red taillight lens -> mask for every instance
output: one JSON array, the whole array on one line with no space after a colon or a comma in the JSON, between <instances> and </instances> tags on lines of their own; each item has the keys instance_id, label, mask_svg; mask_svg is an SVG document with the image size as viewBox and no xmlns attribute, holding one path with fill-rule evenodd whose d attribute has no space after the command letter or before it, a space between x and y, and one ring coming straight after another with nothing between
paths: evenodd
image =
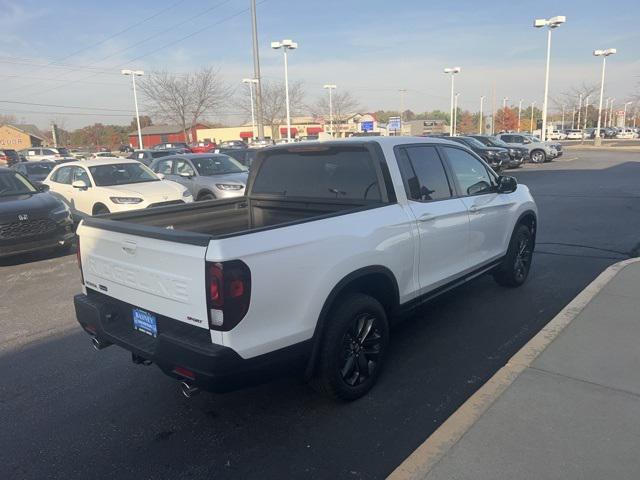
<instances>
[{"instance_id":1,"label":"red taillight lens","mask_svg":"<svg viewBox=\"0 0 640 480\"><path fill-rule=\"evenodd\" d=\"M224 331L228 331L235 327L244 317L249 309L251 288L251 276L249 268L244 262L236 260L220 263L207 263L206 278L207 284L209 324L212 329Z\"/></svg>"}]
</instances>

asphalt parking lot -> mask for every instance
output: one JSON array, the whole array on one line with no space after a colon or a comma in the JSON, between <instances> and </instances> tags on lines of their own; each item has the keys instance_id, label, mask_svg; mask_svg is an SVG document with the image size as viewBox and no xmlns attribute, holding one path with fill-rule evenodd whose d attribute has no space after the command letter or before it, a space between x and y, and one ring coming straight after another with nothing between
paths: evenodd
<instances>
[{"instance_id":1,"label":"asphalt parking lot","mask_svg":"<svg viewBox=\"0 0 640 480\"><path fill-rule=\"evenodd\" d=\"M74 255L52 258L37 256L1 262L0 321L0 445L0 479L81 478L153 479L160 478L384 478L567 303L608 265L639 254L640 238L640 154L570 150L560 160L544 165L528 165L512 173L531 188L540 209L538 241L530 278L523 288L511 290L498 287L489 276L480 278L422 308L416 315L393 331L389 363L379 383L367 397L350 404L331 403L294 378L224 395L202 394L190 400L183 398L176 383L156 368L132 365L128 352L114 347L95 353L86 334L76 326L71 296L79 291L79 276Z\"/></svg>"}]
</instances>

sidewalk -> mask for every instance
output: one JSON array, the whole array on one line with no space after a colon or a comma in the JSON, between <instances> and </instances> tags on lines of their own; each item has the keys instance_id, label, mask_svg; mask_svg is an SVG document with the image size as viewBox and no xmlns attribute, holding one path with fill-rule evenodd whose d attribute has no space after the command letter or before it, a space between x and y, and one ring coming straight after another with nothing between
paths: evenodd
<instances>
[{"instance_id":1,"label":"sidewalk","mask_svg":"<svg viewBox=\"0 0 640 480\"><path fill-rule=\"evenodd\" d=\"M519 479L640 479L640 259L630 259L611 266L580 294L458 410L401 465L391 474L390 479L471 479L478 480Z\"/></svg>"}]
</instances>

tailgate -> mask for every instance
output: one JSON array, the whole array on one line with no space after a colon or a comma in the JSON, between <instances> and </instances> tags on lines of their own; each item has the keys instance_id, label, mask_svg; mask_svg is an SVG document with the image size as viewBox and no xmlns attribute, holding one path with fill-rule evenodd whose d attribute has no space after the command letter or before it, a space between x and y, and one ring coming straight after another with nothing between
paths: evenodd
<instances>
[{"instance_id":1,"label":"tailgate","mask_svg":"<svg viewBox=\"0 0 640 480\"><path fill-rule=\"evenodd\" d=\"M87 226L83 224L78 229L80 245L82 269L85 285L108 296L152 312L155 312L188 324L208 329L207 303L205 287L205 258L207 246L187 244Z\"/></svg>"}]
</instances>

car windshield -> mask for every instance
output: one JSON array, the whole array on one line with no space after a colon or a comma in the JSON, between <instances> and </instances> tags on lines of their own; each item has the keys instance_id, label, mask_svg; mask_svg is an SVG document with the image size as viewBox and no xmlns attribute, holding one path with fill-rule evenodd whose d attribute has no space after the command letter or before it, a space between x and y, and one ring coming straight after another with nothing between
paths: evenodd
<instances>
[{"instance_id":1,"label":"car windshield","mask_svg":"<svg viewBox=\"0 0 640 480\"><path fill-rule=\"evenodd\" d=\"M159 179L152 171L142 164L138 163L124 163L120 164L109 164L90 167L89 169L96 185L97 186L108 186L159 181Z\"/></svg>"},{"instance_id":2,"label":"car windshield","mask_svg":"<svg viewBox=\"0 0 640 480\"><path fill-rule=\"evenodd\" d=\"M33 163L31 164L25 164L24 167L28 175L47 175L52 169L55 165L54 164L40 163Z\"/></svg>"},{"instance_id":3,"label":"car windshield","mask_svg":"<svg viewBox=\"0 0 640 480\"><path fill-rule=\"evenodd\" d=\"M69 151L65 148L59 148L57 149L60 155L70 155Z\"/></svg>"},{"instance_id":4,"label":"car windshield","mask_svg":"<svg viewBox=\"0 0 640 480\"><path fill-rule=\"evenodd\" d=\"M36 193L38 190L23 176L16 172L0 172L0 197L3 197L19 195Z\"/></svg>"},{"instance_id":5,"label":"car windshield","mask_svg":"<svg viewBox=\"0 0 640 480\"><path fill-rule=\"evenodd\" d=\"M490 136L492 137L488 137L489 141L490 141L491 145L501 147L510 148L509 145L500 139L496 137Z\"/></svg>"},{"instance_id":6,"label":"car windshield","mask_svg":"<svg viewBox=\"0 0 640 480\"><path fill-rule=\"evenodd\" d=\"M246 168L234 159L226 155L216 155L216 156L197 158L192 159L192 162L200 175L206 176L247 172Z\"/></svg>"},{"instance_id":7,"label":"car windshield","mask_svg":"<svg viewBox=\"0 0 640 480\"><path fill-rule=\"evenodd\" d=\"M471 137L464 137L464 141L472 146L476 148L484 149L485 145L476 139Z\"/></svg>"}]
</instances>

